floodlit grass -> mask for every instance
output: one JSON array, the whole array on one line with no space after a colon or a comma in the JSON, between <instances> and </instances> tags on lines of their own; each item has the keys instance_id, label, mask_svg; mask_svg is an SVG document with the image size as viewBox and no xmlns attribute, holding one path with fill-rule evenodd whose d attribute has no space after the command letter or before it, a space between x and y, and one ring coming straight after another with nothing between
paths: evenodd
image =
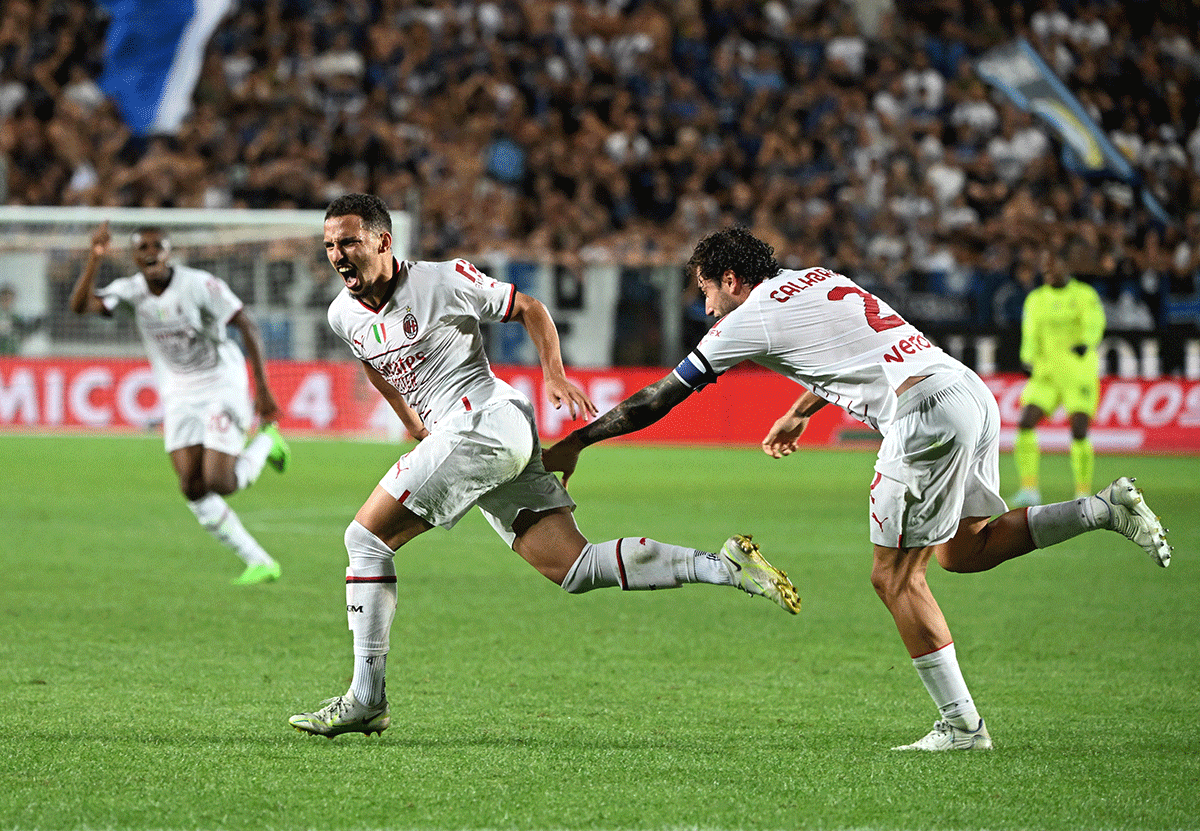
<instances>
[{"instance_id":1,"label":"floodlit grass","mask_svg":"<svg viewBox=\"0 0 1200 831\"><path fill-rule=\"evenodd\" d=\"M695 585L671 592L564 594L509 552L475 513L449 534L435 529L399 553L399 604L388 667L393 726L379 739L352 735L329 741L291 731L285 719L347 688L351 649L343 608L343 528L398 451L386 445L296 441L293 470L281 478L272 471L229 503L285 568L279 584L247 588L229 586L241 565L201 531L182 503L158 438L0 436L0 558L6 578L0 588L0 828L181 829L1127 829L1200 829L1200 465L1195 458L1098 458L1097 482L1131 472L1170 526L1176 561L1163 571L1120 536L1099 531L978 575L929 575L954 632L964 671L998 746L991 754L895 754L888 748L922 736L937 716L870 584L866 509L871 453L811 451L778 462L752 450L603 446L588 450L572 483L581 528L593 541L637 535L713 549L733 532L749 532L800 587L805 610L797 617L734 590ZM1069 495L1065 456L1044 459L1047 497Z\"/></svg>"}]
</instances>

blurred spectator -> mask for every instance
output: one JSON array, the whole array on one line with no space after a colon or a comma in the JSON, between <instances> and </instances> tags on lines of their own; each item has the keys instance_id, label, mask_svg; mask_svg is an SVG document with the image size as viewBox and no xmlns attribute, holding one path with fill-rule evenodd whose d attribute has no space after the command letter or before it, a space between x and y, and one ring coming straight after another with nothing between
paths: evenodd
<instances>
[{"instance_id":1,"label":"blurred spectator","mask_svg":"<svg viewBox=\"0 0 1200 831\"><path fill-rule=\"evenodd\" d=\"M994 315L997 323L1012 328L1019 328L1022 319L1024 303L1027 296L1039 284L1037 268L1031 260L1021 260L1016 263L1010 278L1000 283L994 294ZM990 272L996 274L1002 272Z\"/></svg>"},{"instance_id":2,"label":"blurred spectator","mask_svg":"<svg viewBox=\"0 0 1200 831\"><path fill-rule=\"evenodd\" d=\"M946 83L945 77L932 67L927 53L922 49L916 49L912 54L911 66L901 74L901 83L909 109L915 114L926 117L935 117L940 115L943 106Z\"/></svg>"},{"instance_id":3,"label":"blurred spectator","mask_svg":"<svg viewBox=\"0 0 1200 831\"><path fill-rule=\"evenodd\" d=\"M995 165L998 176L1010 187L1014 185L1032 168L1049 154L1051 147L1050 141L1043 130L1035 124L1028 113L1013 106L1007 106L1002 110L999 129L987 143L987 150Z\"/></svg>"}]
</instances>

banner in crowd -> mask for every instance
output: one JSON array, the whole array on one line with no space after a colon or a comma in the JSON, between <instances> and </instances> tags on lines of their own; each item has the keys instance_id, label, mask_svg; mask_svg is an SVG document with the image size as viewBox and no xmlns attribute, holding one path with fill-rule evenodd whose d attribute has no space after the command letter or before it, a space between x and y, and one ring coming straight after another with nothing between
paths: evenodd
<instances>
[{"instance_id":1,"label":"banner in crowd","mask_svg":"<svg viewBox=\"0 0 1200 831\"><path fill-rule=\"evenodd\" d=\"M110 16L103 54L103 65L99 83L103 91L115 101L123 119L133 133L141 136L174 131L190 111L192 95L200 75L205 52L214 30L232 6L232 0L197 0L182 3L157 0L99 0Z\"/></svg>"},{"instance_id":2,"label":"banner in crowd","mask_svg":"<svg viewBox=\"0 0 1200 831\"><path fill-rule=\"evenodd\" d=\"M1069 168L1083 175L1101 175L1123 181L1138 190L1147 209L1164 222L1171 221L1156 198L1141 186L1140 176L1072 93L1027 40L1021 39L994 47L977 60L975 67L980 77L1000 90L1017 106L1038 116L1058 137L1063 144L1063 161Z\"/></svg>"},{"instance_id":3,"label":"banner in crowd","mask_svg":"<svg viewBox=\"0 0 1200 831\"><path fill-rule=\"evenodd\" d=\"M0 429L133 431L155 429L161 419L161 403L149 365L142 360L4 358L0 360ZM404 438L398 419L366 379L357 363L272 361L268 366L270 383L282 410L281 428L296 433ZM772 424L802 392L801 388L764 369L742 364L696 394L657 423L627 439L645 442L757 446ZM1100 452L1200 452L1200 382L1173 378L1150 380L1108 378L1103 381L1099 410L1090 435ZM661 367L572 370L570 376L603 411L666 374ZM535 367L497 366L496 373L535 401L541 435L551 442L577 427L565 409L555 409L545 399L540 370ZM877 435L835 406L827 406L812 419L803 439L808 444L839 446L877 442ZM984 378L1001 407L1003 447L1010 448L1020 409L1018 397L1026 379L1018 375L995 375ZM1039 429L1043 444L1050 449L1069 445L1069 429L1061 411Z\"/></svg>"}]
</instances>

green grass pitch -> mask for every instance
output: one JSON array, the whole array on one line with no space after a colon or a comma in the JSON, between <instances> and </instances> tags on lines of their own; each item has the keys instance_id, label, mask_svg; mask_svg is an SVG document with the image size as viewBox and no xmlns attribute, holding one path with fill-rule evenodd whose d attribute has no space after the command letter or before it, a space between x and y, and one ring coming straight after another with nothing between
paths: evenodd
<instances>
[{"instance_id":1,"label":"green grass pitch","mask_svg":"<svg viewBox=\"0 0 1200 831\"><path fill-rule=\"evenodd\" d=\"M730 589L694 585L666 592L564 594L508 551L476 513L449 533L435 529L398 554L399 602L388 669L393 726L381 736L306 737L287 727L287 716L347 689L351 662L344 608L344 527L399 450L383 444L295 441L293 469L281 477L268 468L254 487L229 499L246 525L284 565L280 583L247 588L229 586L241 565L199 529L178 494L158 438L0 436L0 565L0 829L1200 829L1200 463L1195 457L1098 457L1097 481L1134 474L1170 529L1176 557L1166 571L1118 535L1100 531L977 575L929 574L954 633L966 678L997 743L991 754L896 754L888 748L922 736L937 715L871 585L866 503L873 456L867 452L810 450L777 462L754 450L605 446L589 449L572 484L580 527L593 541L639 535L715 550L733 532L752 532L769 558L791 574L805 601L799 617ZM1068 460L1051 454L1043 460L1047 497L1067 497ZM1003 459L1006 492L1014 485L1010 458Z\"/></svg>"}]
</instances>

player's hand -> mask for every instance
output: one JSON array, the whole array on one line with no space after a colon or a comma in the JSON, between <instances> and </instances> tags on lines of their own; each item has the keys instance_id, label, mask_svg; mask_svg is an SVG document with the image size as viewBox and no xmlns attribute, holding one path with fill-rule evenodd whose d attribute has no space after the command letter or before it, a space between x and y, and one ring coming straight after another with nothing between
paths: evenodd
<instances>
[{"instance_id":1,"label":"player's hand","mask_svg":"<svg viewBox=\"0 0 1200 831\"><path fill-rule=\"evenodd\" d=\"M762 442L762 450L768 455L778 459L788 455L798 450L798 441L808 424L809 418L796 416L790 413L776 421Z\"/></svg>"},{"instance_id":2,"label":"player's hand","mask_svg":"<svg viewBox=\"0 0 1200 831\"><path fill-rule=\"evenodd\" d=\"M106 255L111 238L109 230L109 223L106 219L94 233L91 240L91 249L94 256L101 257Z\"/></svg>"},{"instance_id":3,"label":"player's hand","mask_svg":"<svg viewBox=\"0 0 1200 831\"><path fill-rule=\"evenodd\" d=\"M568 406L568 410L572 420L582 416L586 418L594 417L598 413L598 408L582 390L574 384L564 378L559 379L548 379L545 384L547 397L556 409L562 408L564 402Z\"/></svg>"},{"instance_id":4,"label":"player's hand","mask_svg":"<svg viewBox=\"0 0 1200 831\"><path fill-rule=\"evenodd\" d=\"M542 454L543 467L550 472L561 472L564 488L576 468L579 456L584 446L571 434L566 437L551 447L543 449Z\"/></svg>"},{"instance_id":5,"label":"player's hand","mask_svg":"<svg viewBox=\"0 0 1200 831\"><path fill-rule=\"evenodd\" d=\"M1070 348L1078 357L1083 357L1086 355L1088 347L1084 344L1078 344Z\"/></svg>"}]
</instances>

